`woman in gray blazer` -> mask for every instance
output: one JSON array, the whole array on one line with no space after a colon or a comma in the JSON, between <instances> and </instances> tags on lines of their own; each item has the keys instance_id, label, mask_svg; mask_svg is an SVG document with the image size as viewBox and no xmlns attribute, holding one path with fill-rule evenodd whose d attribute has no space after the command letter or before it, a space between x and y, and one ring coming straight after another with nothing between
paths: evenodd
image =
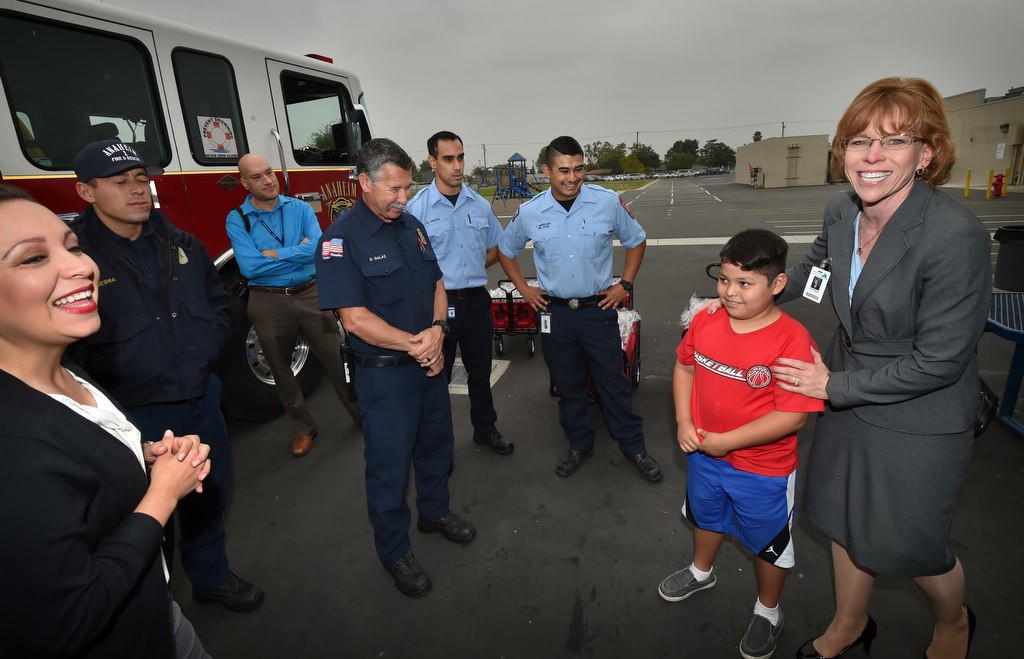
<instances>
[{"instance_id":1,"label":"woman in gray blazer","mask_svg":"<svg viewBox=\"0 0 1024 659\"><path fill-rule=\"evenodd\" d=\"M774 370L782 388L827 400L826 411L817 422L808 467L803 510L812 522L831 537L837 610L828 630L799 649L797 657L835 657L861 642L868 651L878 628L867 612L875 573L911 576L930 602L936 626L925 656L965 657L974 628L973 614L964 603L964 571L948 544L954 511L973 448L972 420L978 404L976 350L988 313L991 292L990 235L975 216L934 187L946 182L956 157L944 104L936 89L921 79L885 78L869 85L858 95L839 122L833 143L832 174L849 181L854 191L837 196L826 207L823 229L804 261L788 269L789 283L779 300L799 298L809 280L830 269L829 292L839 325L824 355L809 363L786 360Z\"/></svg>"}]
</instances>

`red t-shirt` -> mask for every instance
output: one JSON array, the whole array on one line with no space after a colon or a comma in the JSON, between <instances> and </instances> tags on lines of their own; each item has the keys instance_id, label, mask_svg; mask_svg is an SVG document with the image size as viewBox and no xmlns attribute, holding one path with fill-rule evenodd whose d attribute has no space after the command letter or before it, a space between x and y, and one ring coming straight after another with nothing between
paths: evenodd
<instances>
[{"instance_id":1,"label":"red t-shirt","mask_svg":"<svg viewBox=\"0 0 1024 659\"><path fill-rule=\"evenodd\" d=\"M785 391L777 386L770 368L779 356L811 362L810 346L816 346L806 329L798 322L783 312L772 324L753 332L742 334L733 331L728 314L723 309L712 315L697 313L677 350L677 357L684 366L694 366L691 413L695 427L713 432L725 432L746 424L773 410L813 413L824 410L824 401ZM724 457L735 469L770 476L785 476L792 472L798 464L796 433L773 442L730 452Z\"/></svg>"}]
</instances>

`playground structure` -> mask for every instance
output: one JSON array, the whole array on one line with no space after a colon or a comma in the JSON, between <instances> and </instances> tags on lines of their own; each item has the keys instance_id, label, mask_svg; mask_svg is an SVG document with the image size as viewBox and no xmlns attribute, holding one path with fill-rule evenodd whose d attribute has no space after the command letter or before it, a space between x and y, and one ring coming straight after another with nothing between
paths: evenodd
<instances>
[{"instance_id":1,"label":"playground structure","mask_svg":"<svg viewBox=\"0 0 1024 659\"><path fill-rule=\"evenodd\" d=\"M495 192L492 200L501 198L504 202L510 199L528 199L533 197L535 186L531 186L528 180L528 169L526 165L526 160L520 153L514 153L505 164L492 167L496 182Z\"/></svg>"}]
</instances>

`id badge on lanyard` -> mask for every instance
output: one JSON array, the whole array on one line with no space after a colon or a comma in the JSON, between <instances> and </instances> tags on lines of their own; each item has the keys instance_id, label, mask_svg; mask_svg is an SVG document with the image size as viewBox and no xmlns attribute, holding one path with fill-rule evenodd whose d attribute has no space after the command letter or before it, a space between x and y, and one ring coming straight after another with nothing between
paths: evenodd
<instances>
[{"instance_id":1,"label":"id badge on lanyard","mask_svg":"<svg viewBox=\"0 0 1024 659\"><path fill-rule=\"evenodd\" d=\"M830 268L831 264L831 258L827 258L822 261L820 265L812 267L810 274L804 288L803 297L816 303L820 303L826 289L831 276Z\"/></svg>"}]
</instances>

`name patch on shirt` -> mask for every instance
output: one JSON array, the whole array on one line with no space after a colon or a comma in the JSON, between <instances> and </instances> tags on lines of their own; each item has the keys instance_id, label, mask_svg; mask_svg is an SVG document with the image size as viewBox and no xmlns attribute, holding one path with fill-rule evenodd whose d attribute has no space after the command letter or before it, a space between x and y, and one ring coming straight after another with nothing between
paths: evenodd
<instances>
[{"instance_id":1,"label":"name patch on shirt","mask_svg":"<svg viewBox=\"0 0 1024 659\"><path fill-rule=\"evenodd\" d=\"M344 241L340 238L335 238L333 239L323 241L321 256L325 260L335 257L339 258L344 256Z\"/></svg>"}]
</instances>

